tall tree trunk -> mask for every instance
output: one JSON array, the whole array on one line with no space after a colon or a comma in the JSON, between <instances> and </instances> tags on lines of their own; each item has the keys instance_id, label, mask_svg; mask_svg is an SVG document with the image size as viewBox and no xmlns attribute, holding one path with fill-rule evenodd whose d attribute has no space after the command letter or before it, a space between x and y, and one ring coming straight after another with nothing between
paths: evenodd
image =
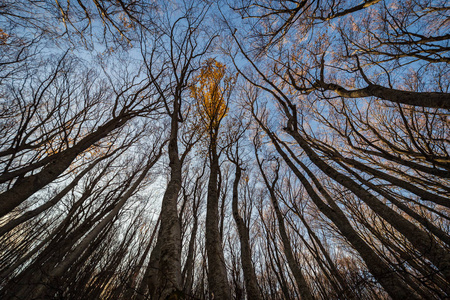
<instances>
[{"instance_id":1,"label":"tall tree trunk","mask_svg":"<svg viewBox=\"0 0 450 300\"><path fill-rule=\"evenodd\" d=\"M236 169L235 173L235 177L233 185L232 207L233 215L238 231L240 241L241 251L241 260L244 277L245 286L247 294L248 299L255 299L257 300L262 299L258 286L251 256L251 251L249 239L249 230L246 226L243 219L239 214L238 205L238 189L242 171L238 161L235 164Z\"/></svg>"},{"instance_id":2,"label":"tall tree trunk","mask_svg":"<svg viewBox=\"0 0 450 300\"><path fill-rule=\"evenodd\" d=\"M288 128L287 131L297 142L302 148L314 164L324 173L337 182L351 191L363 201L375 212L381 217L388 222L397 230L406 237L417 250L428 259L439 269L450 283L450 253L439 245L434 238L403 217L387 206L349 177L339 172L320 158L308 144L304 138L296 131Z\"/></svg>"},{"instance_id":3,"label":"tall tree trunk","mask_svg":"<svg viewBox=\"0 0 450 300\"><path fill-rule=\"evenodd\" d=\"M152 252L150 263L150 268L151 277L149 283L149 290L153 299L165 299L170 296L182 292L181 263L181 228L179 220L177 207L178 201L178 195L181 188L182 180L182 164L179 157L178 142L178 136L179 122L178 118L179 110L179 99L174 99L174 109L171 115L171 130L168 148L168 152L170 161L169 165L171 170L170 179L163 197L160 216L161 222L158 234L157 244ZM156 278L156 286L151 286L155 284Z\"/></svg>"},{"instance_id":4,"label":"tall tree trunk","mask_svg":"<svg viewBox=\"0 0 450 300\"><path fill-rule=\"evenodd\" d=\"M257 159L259 167L265 183L269 191L272 204L277 218L280 235L283 243L284 252L289 266L294 276L297 285L301 295L302 299L310 300L314 299L314 298L303 273L298 265L298 263L295 258L285 226L284 222L284 218L279 207L278 201L276 197L274 189L276 182L278 179L278 172L276 175L275 181L271 184L269 183L267 178L263 170L262 166L257 155Z\"/></svg>"},{"instance_id":5,"label":"tall tree trunk","mask_svg":"<svg viewBox=\"0 0 450 300\"><path fill-rule=\"evenodd\" d=\"M208 186L206 224L206 246L208 261L208 276L211 298L219 300L226 299L231 299L231 292L227 277L227 273L222 244L222 241L219 230L219 219L218 206L219 196L218 185L219 159L216 146L217 138L216 134L212 132L209 149L210 159L210 176Z\"/></svg>"},{"instance_id":6,"label":"tall tree trunk","mask_svg":"<svg viewBox=\"0 0 450 300\"><path fill-rule=\"evenodd\" d=\"M296 160L312 180L321 194L325 197L327 203L323 202L321 198L316 192L308 180L289 158L285 152L281 148L278 141L272 132L268 130L260 120L256 119L260 125L268 135L274 144L278 152L305 188L311 199L322 213L333 222L350 243L358 252L366 264L369 270L376 279L393 299L419 299L416 293L410 289L408 285L388 266L358 234L352 226L345 215L339 207L311 171L301 161Z\"/></svg>"},{"instance_id":7,"label":"tall tree trunk","mask_svg":"<svg viewBox=\"0 0 450 300\"><path fill-rule=\"evenodd\" d=\"M7 214L29 197L56 179L68 168L78 155L103 138L116 129L120 127L133 117L132 113L126 115L117 117L100 126L96 131L89 134L73 147L58 153L48 158L48 163L37 173L23 178L19 177L12 188L0 194L0 217L1 217Z\"/></svg>"},{"instance_id":8,"label":"tall tree trunk","mask_svg":"<svg viewBox=\"0 0 450 300\"><path fill-rule=\"evenodd\" d=\"M195 256L196 240L198 228L198 211L200 203L199 187L203 173L205 169L203 169L202 175L197 178L195 184L193 194L192 212L193 220L193 225L191 230L191 234L188 247L188 251L186 260L184 268L182 273L183 283L183 288L184 292L187 297L193 296L192 293L192 287L194 280L194 266Z\"/></svg>"}]
</instances>

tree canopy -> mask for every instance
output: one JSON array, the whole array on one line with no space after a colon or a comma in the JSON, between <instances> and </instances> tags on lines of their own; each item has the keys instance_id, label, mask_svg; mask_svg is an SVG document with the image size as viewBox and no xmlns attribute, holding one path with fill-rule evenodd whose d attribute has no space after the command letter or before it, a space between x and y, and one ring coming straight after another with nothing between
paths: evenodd
<instances>
[{"instance_id":1,"label":"tree canopy","mask_svg":"<svg viewBox=\"0 0 450 300\"><path fill-rule=\"evenodd\" d=\"M336 0L136 1L130 0L48 1L17 0L0 4L0 299L438 299L450 298L450 8L444 0Z\"/></svg>"}]
</instances>

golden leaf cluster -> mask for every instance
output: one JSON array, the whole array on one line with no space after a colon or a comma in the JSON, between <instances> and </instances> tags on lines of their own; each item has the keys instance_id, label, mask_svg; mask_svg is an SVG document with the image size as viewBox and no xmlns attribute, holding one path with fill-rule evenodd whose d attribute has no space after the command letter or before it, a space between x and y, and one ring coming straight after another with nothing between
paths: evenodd
<instances>
[{"instance_id":1,"label":"golden leaf cluster","mask_svg":"<svg viewBox=\"0 0 450 300\"><path fill-rule=\"evenodd\" d=\"M9 35L1 29L0 30L0 45L4 45L6 44L9 37Z\"/></svg>"},{"instance_id":2,"label":"golden leaf cluster","mask_svg":"<svg viewBox=\"0 0 450 300\"><path fill-rule=\"evenodd\" d=\"M228 111L228 99L232 88L235 82L236 76L227 75L226 66L214 59L208 59L203 65L198 75L194 79L194 83L190 87L190 94L196 101L197 111L207 129L218 129L221 121L226 115Z\"/></svg>"}]
</instances>

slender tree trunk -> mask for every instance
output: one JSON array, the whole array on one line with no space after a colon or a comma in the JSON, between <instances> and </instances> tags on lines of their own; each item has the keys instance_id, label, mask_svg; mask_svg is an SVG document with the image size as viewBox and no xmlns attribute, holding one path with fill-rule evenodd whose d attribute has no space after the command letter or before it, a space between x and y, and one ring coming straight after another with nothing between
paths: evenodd
<instances>
[{"instance_id":1,"label":"slender tree trunk","mask_svg":"<svg viewBox=\"0 0 450 300\"><path fill-rule=\"evenodd\" d=\"M414 257L415 256L410 254L415 251L406 251L390 240L385 238L382 233L378 231L365 219L360 219L360 222L382 243L385 247L391 251L393 256L396 257L397 261L408 262L408 264L423 275L423 277L430 281L445 292L447 296L450 296L450 288L448 284L441 276L441 274L435 272L422 258ZM435 297L430 294L424 294L427 292L419 289L416 282L412 282L409 273L405 270L406 275L403 276L407 278L409 284L412 286L412 284L417 286L413 289L418 292L419 292L424 299L434 299ZM437 288L433 291L437 294ZM442 293L440 297L444 297Z\"/></svg>"},{"instance_id":2,"label":"slender tree trunk","mask_svg":"<svg viewBox=\"0 0 450 300\"><path fill-rule=\"evenodd\" d=\"M287 129L287 131L297 142L302 148L314 164L322 171L337 182L351 191L369 206L371 209L388 222L409 240L413 246L434 264L443 274L450 283L450 253L444 249L428 234L387 206L369 192L363 188L349 177L339 172L322 160L312 149L299 133L295 130Z\"/></svg>"},{"instance_id":3,"label":"slender tree trunk","mask_svg":"<svg viewBox=\"0 0 450 300\"><path fill-rule=\"evenodd\" d=\"M107 157L103 157L96 160L87 167L79 174L74 178L70 184L69 184L50 200L46 202L42 205L30 211L28 211L16 218L11 220L4 225L0 227L0 236L8 232L13 229L17 226L27 221L36 216L55 205L57 203L75 187L81 179L83 177L96 165ZM97 183L102 177L107 168L111 164L109 164L103 168L103 170L90 185L92 189L95 184L92 183ZM86 195L87 198L90 195Z\"/></svg>"},{"instance_id":4,"label":"slender tree trunk","mask_svg":"<svg viewBox=\"0 0 450 300\"><path fill-rule=\"evenodd\" d=\"M363 178L358 174L346 166L341 163L339 164L342 166L358 180L388 200L417 221L442 241L448 245L450 245L450 236L444 231L432 223L432 222L415 211L378 186L369 181L368 181Z\"/></svg>"},{"instance_id":5,"label":"slender tree trunk","mask_svg":"<svg viewBox=\"0 0 450 300\"><path fill-rule=\"evenodd\" d=\"M238 205L238 189L242 171L240 166L238 162L234 164L236 168L235 177L233 185L233 192L232 207L233 215L238 231L240 241L241 251L241 260L244 277L245 286L247 294L248 299L253 299L257 300L262 299L258 286L251 256L251 251L249 239L249 230L246 226L243 219L239 214Z\"/></svg>"},{"instance_id":6,"label":"slender tree trunk","mask_svg":"<svg viewBox=\"0 0 450 300\"><path fill-rule=\"evenodd\" d=\"M38 279L35 285L28 284L28 288L21 289L15 296L16 298L30 299L31 297L38 298L44 293L47 288L47 285L51 284L54 280L62 275L73 263L87 249L89 245L104 229L117 215L126 202L133 194L145 177L150 169L158 160L162 153L161 152L154 158L148 162L146 168L144 169L139 177L128 190L120 199L111 211L85 236L82 241L61 260L60 257L50 260L45 267L41 268L36 276L33 275L33 280ZM69 242L73 244L74 240Z\"/></svg>"},{"instance_id":7,"label":"slender tree trunk","mask_svg":"<svg viewBox=\"0 0 450 300\"><path fill-rule=\"evenodd\" d=\"M417 295L404 282L364 241L353 228L343 212L323 187L311 171L303 164L298 160L296 160L301 166L312 180L321 194L325 197L328 205L323 201L311 185L309 181L292 162L287 155L281 148L278 141L272 133L257 119L258 122L269 136L274 144L278 152L303 185L311 199L323 214L329 218L337 227L350 243L359 253L366 264L369 270L386 291L392 298L397 300L410 299L419 299Z\"/></svg>"},{"instance_id":8,"label":"slender tree trunk","mask_svg":"<svg viewBox=\"0 0 450 300\"><path fill-rule=\"evenodd\" d=\"M297 214L301 220L311 238L314 242L319 248L325 259L327 263L327 267L332 275L337 281L341 287L336 290L337 293L340 293L345 296L346 299L355 299L356 297L352 292L346 282L344 278L343 278L329 254L316 234L309 225L303 216L298 212ZM319 255L319 253L316 254Z\"/></svg>"},{"instance_id":9,"label":"slender tree trunk","mask_svg":"<svg viewBox=\"0 0 450 300\"><path fill-rule=\"evenodd\" d=\"M184 292L187 297L191 296L193 282L194 268L195 250L197 233L198 229L198 211L199 203L200 199L196 200L197 198L197 193L198 185L200 178L198 178L196 182L195 187L193 199L193 226L191 232L191 236L189 241L188 250L185 266L182 273L183 283L183 288Z\"/></svg>"},{"instance_id":10,"label":"slender tree trunk","mask_svg":"<svg viewBox=\"0 0 450 300\"><path fill-rule=\"evenodd\" d=\"M145 281L145 275L143 279L138 286L136 279L144 264L144 262L147 257L153 243L154 238L155 238L160 221L160 218L158 218L149 240L145 249L138 263L134 268L133 275L127 282L128 282L125 293L124 298L127 299L132 299L136 292L137 295L136 298L139 299L145 294L145 290L147 285Z\"/></svg>"},{"instance_id":11,"label":"slender tree trunk","mask_svg":"<svg viewBox=\"0 0 450 300\"><path fill-rule=\"evenodd\" d=\"M208 259L208 276L211 298L219 300L227 299L231 299L231 290L228 282L227 273L223 250L222 241L219 230L219 220L218 205L219 197L218 184L219 162L216 146L216 135L211 133L210 150L210 176L208 186L206 224L206 247Z\"/></svg>"},{"instance_id":12,"label":"slender tree trunk","mask_svg":"<svg viewBox=\"0 0 450 300\"><path fill-rule=\"evenodd\" d=\"M267 178L264 172L261 164L257 157L259 167L264 180L270 194L270 198L277 218L280 235L283 243L284 252L289 266L294 276L297 285L301 295L302 299L312 300L314 298L303 273L298 265L298 263L295 258L290 242L290 240L285 227L284 218L279 207L278 201L275 194L274 187L278 178L278 173L276 174L276 178L272 185L269 183Z\"/></svg>"},{"instance_id":13,"label":"slender tree trunk","mask_svg":"<svg viewBox=\"0 0 450 300\"><path fill-rule=\"evenodd\" d=\"M169 165L171 170L170 179L166 190L163 197L160 216L161 220L161 224L159 230L157 244L152 252L152 255L149 267L154 269L150 271L152 275L149 284L149 290L153 299L165 299L170 296L182 292L181 263L181 228L178 216L178 195L181 188L182 180L182 164L179 158L178 143L178 131L179 125L178 121L179 107L179 102L175 98L174 105L174 109L171 115L171 130L168 148L168 152L170 161ZM156 286L152 287L155 283L155 273L157 273L156 280Z\"/></svg>"},{"instance_id":14,"label":"slender tree trunk","mask_svg":"<svg viewBox=\"0 0 450 300\"><path fill-rule=\"evenodd\" d=\"M96 142L107 136L109 133L125 124L128 120L132 118L132 115L126 115L111 120L84 138L75 146L57 154L55 154L53 159L38 173L22 178L19 177L12 188L0 194L0 217L1 217L7 214L29 197L56 179L68 168L76 157Z\"/></svg>"},{"instance_id":15,"label":"slender tree trunk","mask_svg":"<svg viewBox=\"0 0 450 300\"><path fill-rule=\"evenodd\" d=\"M337 161L342 161L349 165L354 167L359 170L375 176L390 183L417 195L422 198L421 199L433 202L440 205L450 208L450 198L431 193L401 179L383 172L350 158L346 158L340 155L336 155L331 158Z\"/></svg>"}]
</instances>

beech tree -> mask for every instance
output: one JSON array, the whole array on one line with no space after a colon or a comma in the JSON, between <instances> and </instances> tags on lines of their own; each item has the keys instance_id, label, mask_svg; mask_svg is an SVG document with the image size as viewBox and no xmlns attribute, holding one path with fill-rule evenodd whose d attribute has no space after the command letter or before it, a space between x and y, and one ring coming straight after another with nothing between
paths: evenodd
<instances>
[{"instance_id":1,"label":"beech tree","mask_svg":"<svg viewBox=\"0 0 450 300\"><path fill-rule=\"evenodd\" d=\"M204 129L208 138L208 152L210 167L210 175L208 185L206 225L206 249L208 257L208 268L209 272L208 277L211 297L218 299L231 299L231 291L228 282L225 261L222 244L222 236L219 230L219 214L218 210L219 198L218 180L219 170L219 162L218 145L220 124L228 111L228 102L231 92L233 84L233 77L226 74L226 67L222 64L212 59L205 62L195 83L191 88L191 95L197 100L198 112L202 118Z\"/></svg>"},{"instance_id":2,"label":"beech tree","mask_svg":"<svg viewBox=\"0 0 450 300\"><path fill-rule=\"evenodd\" d=\"M436 268L440 270L440 276L446 277L448 249L443 243L447 234L421 217L415 204L423 207L430 201L442 207L446 206L448 197L441 198L446 192L436 187L433 193L420 188L420 181L408 177L427 165L437 153L429 155L424 153L445 148L440 137L440 128L448 126L445 121L433 127L423 119L421 125L411 123L425 115L436 115L433 119L442 120L443 111L429 108L446 108L444 102L435 102L433 96L442 101L446 92L430 83L427 88L438 88L437 93L431 92L428 98L421 98L427 92L394 90L393 74L401 76L401 70L410 56L419 57L405 51L400 55L395 55L390 52L373 51L373 45L387 45L386 41L374 34L375 30L365 21L378 5L377 13L384 12L383 26L378 27L388 33L393 23L397 24L409 34L420 29L412 29L410 23L411 13L420 6L418 2L406 7L399 3L379 4L375 1L369 1L357 7L336 9L324 19L323 12L329 9L320 2L314 3L303 2L294 7L281 7L275 2L265 5L249 5L241 9L244 15L255 17L262 22L267 21L275 27L256 27L262 30L258 36L265 46L258 54L267 56L256 61L250 54L248 45L240 43L239 30L235 35L239 51L248 61L257 75L242 71L243 75L263 92L260 97L272 97L280 112L281 132L274 128L265 120L276 115L261 107L257 98L249 99L255 118L286 163L291 168L307 190L312 188L307 178L311 180L335 212L342 210L335 205L331 206L332 194L326 194L323 184L315 179L318 174L330 178L360 201L395 232L403 236L417 252ZM396 280L398 285L384 288L393 298L416 297L429 294L401 274L391 275L398 277L385 282L389 284ZM379 250L361 249L357 251L364 259L368 269L376 260L387 266L380 258L376 259ZM421 151L423 160L413 167L409 158L407 168L398 157ZM355 49L357 35L364 32L361 28L367 29L370 33L366 39L367 43ZM420 146L421 126L427 127L427 151ZM331 38L325 30L325 24L334 24L338 30L336 39ZM423 65L430 69L444 61L420 57L425 61ZM384 153L391 163L386 163L370 149L371 145ZM343 235L351 239L338 224L347 218L343 216L332 219ZM352 138L353 133L366 145L353 152L356 141ZM351 90L344 88L345 84L356 86L364 82L368 87ZM342 69L350 75L357 74L360 78L338 77ZM446 180L446 175L426 169L436 175L437 180ZM382 102L372 99L361 101L365 97L375 97L389 102ZM401 39L399 34L392 33L389 40ZM308 36L312 30L318 30L322 35ZM386 88L373 82L387 82L390 87ZM311 189L308 193L312 200L317 192ZM375 277L385 267L371 271ZM393 61L399 63L398 67L386 66ZM325 215L326 207L315 203ZM375 134L371 136L363 133L366 128ZM282 19L285 14L291 16L282 22L273 21ZM315 166L314 172L307 166L307 161ZM346 114L345 121L333 118ZM380 76L373 75L376 69L382 70ZM387 152L383 145L395 146ZM389 192L382 186L385 181L390 188ZM298 34L306 35L305 40L298 39ZM432 237L428 231L433 231L439 238ZM402 151L403 143L411 150ZM402 14L393 14L396 9L401 10ZM427 247L422 248L421 243L426 240ZM359 120L366 124L354 126ZM378 277L380 284L384 285L384 279ZM300 41L298 45L290 46L296 40ZM369 252L373 258L364 258ZM307 177L298 170L306 171ZM409 45L420 42L412 40ZM281 131L290 136L290 141ZM265 40L265 34L271 38Z\"/></svg>"},{"instance_id":3,"label":"beech tree","mask_svg":"<svg viewBox=\"0 0 450 300\"><path fill-rule=\"evenodd\" d=\"M0 5L0 295L4 299L440 299L450 298L449 168L449 6L441 0L264 1L40 1L19 0Z\"/></svg>"},{"instance_id":4,"label":"beech tree","mask_svg":"<svg viewBox=\"0 0 450 300\"><path fill-rule=\"evenodd\" d=\"M148 281L149 294L156 299L165 299L169 297L177 297L183 294L181 259L182 241L181 226L178 211L178 200L182 185L182 166L189 152L195 143L196 132L187 133L185 137L181 138L185 143L184 148L181 154L178 146L180 125L186 116L182 106L192 74L202 57L207 52L212 39L206 40L202 43L197 43L200 33L200 23L205 14L201 7L192 6L187 8L181 8L181 15L173 22L169 21L168 25L159 40L162 50L160 54L155 50L148 53L150 60L145 59L150 78L157 78L152 69L154 55L163 55L168 58L163 61L164 79L162 84L156 84L159 95L170 118L170 133L168 147L170 178L162 200L161 211L161 222L155 247L152 251L146 276Z\"/></svg>"}]
</instances>

